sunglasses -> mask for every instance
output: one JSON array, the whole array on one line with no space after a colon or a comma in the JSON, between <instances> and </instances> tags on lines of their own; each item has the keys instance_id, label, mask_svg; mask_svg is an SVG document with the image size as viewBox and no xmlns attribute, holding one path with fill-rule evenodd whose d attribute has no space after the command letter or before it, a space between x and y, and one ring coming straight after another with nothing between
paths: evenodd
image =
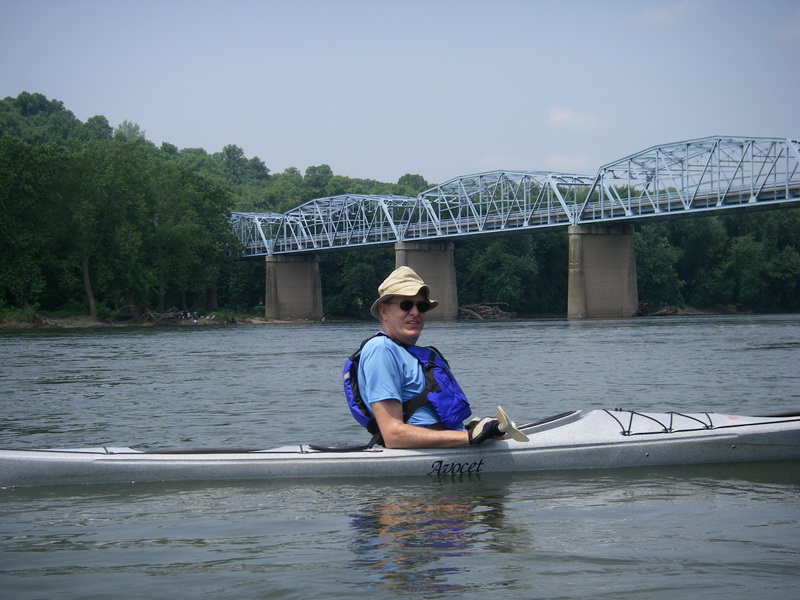
<instances>
[{"instance_id":1,"label":"sunglasses","mask_svg":"<svg viewBox=\"0 0 800 600\"><path fill-rule=\"evenodd\" d=\"M398 304L401 310L406 312L410 311L416 304L417 311L421 313L425 313L431 309L432 307L430 303L426 301L421 301L415 302L411 300L405 300L401 301L386 302L388 304Z\"/></svg>"}]
</instances>

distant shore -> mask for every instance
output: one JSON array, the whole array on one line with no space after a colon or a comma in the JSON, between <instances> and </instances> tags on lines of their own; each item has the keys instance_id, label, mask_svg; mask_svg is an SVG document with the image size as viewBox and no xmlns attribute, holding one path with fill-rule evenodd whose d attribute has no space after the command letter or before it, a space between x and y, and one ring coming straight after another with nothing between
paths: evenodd
<instances>
[{"instance_id":1,"label":"distant shore","mask_svg":"<svg viewBox=\"0 0 800 600\"><path fill-rule=\"evenodd\" d=\"M83 328L117 328L140 327L221 327L244 324L282 324L311 322L302 320L275 320L249 315L232 318L206 317L175 319L93 319L89 316L47 317L38 315L31 321L8 319L0 319L0 330L64 329ZM721 306L703 310L689 308L685 309L669 306L659 310L643 312L640 317L682 316L691 315L725 315L750 314L750 311ZM566 315L517 315L511 318L520 320L536 318L566 318Z\"/></svg>"},{"instance_id":2,"label":"distant shore","mask_svg":"<svg viewBox=\"0 0 800 600\"><path fill-rule=\"evenodd\" d=\"M191 327L206 326L222 327L240 324L258 324L287 323L293 321L280 321L257 317L227 318L220 318L200 317L196 319L186 319L161 321L94 319L88 316L54 317L46 317L38 316L32 321L26 321L11 319L0 320L0 330L62 329L81 328L117 328L140 327Z\"/></svg>"}]
</instances>

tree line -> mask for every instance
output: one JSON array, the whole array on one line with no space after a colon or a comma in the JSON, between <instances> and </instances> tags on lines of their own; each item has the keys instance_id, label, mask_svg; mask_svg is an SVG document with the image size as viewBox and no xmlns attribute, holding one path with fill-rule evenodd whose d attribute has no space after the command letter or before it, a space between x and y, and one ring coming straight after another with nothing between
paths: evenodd
<instances>
[{"instance_id":1,"label":"tree line","mask_svg":"<svg viewBox=\"0 0 800 600\"><path fill-rule=\"evenodd\" d=\"M253 309L264 302L264 261L241 258L241 248L228 224L231 211L284 212L314 198L349 193L414 195L431 186L421 175L406 174L394 184L337 175L325 164L273 174L259 157L246 158L243 149L231 143L218 152L151 143L136 123L125 121L114 129L102 115L81 122L59 101L25 92L0 102L0 313L29 317L38 312L82 314L104 318L132 305L159 312L172 309ZM668 305L707 308L721 305L760 310L797 310L800 275L800 210L782 210L756 214L688 219L638 226L635 238L640 300L653 308ZM568 249L566 231L470 240L456 243L456 266L461 304L504 302L517 314L566 314ZM366 318L378 284L394 266L393 248L323 253L320 262L325 310L329 316Z\"/></svg>"}]
</instances>

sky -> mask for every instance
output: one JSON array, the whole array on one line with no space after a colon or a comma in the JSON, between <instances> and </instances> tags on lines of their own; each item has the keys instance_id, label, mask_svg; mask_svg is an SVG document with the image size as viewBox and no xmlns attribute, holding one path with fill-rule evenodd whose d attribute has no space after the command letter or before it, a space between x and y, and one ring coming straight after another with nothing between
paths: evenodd
<instances>
[{"instance_id":1,"label":"sky","mask_svg":"<svg viewBox=\"0 0 800 600\"><path fill-rule=\"evenodd\" d=\"M493 170L556 171L594 175L600 166L656 145L709 136L800 137L800 0L191 0L0 0L0 99L34 91L60 101L82 121L103 114L114 127L126 120L138 124L152 142L217 152L230 143L241 147L248 158L258 156L273 173L328 164L336 175L395 182L406 173L422 175L432 185L463 175Z\"/></svg>"}]
</instances>

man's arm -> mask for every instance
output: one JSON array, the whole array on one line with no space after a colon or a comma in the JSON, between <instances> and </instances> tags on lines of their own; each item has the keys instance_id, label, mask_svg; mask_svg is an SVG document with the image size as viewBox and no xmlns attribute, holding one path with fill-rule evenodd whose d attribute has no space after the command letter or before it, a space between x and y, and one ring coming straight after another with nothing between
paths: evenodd
<instances>
[{"instance_id":1,"label":"man's arm","mask_svg":"<svg viewBox=\"0 0 800 600\"><path fill-rule=\"evenodd\" d=\"M435 430L408 424L403 422L402 406L400 401L391 399L372 403L371 408L381 433L386 448L439 448L460 446L470 444L468 431L444 430Z\"/></svg>"}]
</instances>

